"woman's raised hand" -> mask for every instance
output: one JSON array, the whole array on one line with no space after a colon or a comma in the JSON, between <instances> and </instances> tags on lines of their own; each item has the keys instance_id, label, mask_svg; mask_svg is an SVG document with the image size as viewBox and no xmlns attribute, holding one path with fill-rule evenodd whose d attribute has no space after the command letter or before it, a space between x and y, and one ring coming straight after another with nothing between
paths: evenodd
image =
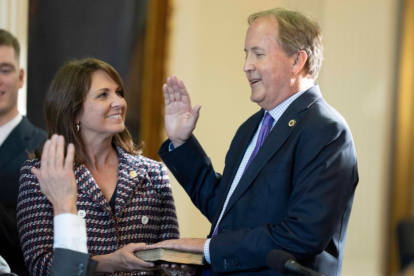
<instances>
[{"instance_id":1,"label":"woman's raised hand","mask_svg":"<svg viewBox=\"0 0 414 276\"><path fill-rule=\"evenodd\" d=\"M73 168L75 149L73 144L68 144L66 158L64 155L65 144L64 137L59 135L54 134L45 144L42 152L40 169L32 168L32 172L37 178L39 182L41 190L52 204L53 206L55 216L62 213L70 213L77 214L76 206L77 194L77 188Z\"/></svg>"}]
</instances>

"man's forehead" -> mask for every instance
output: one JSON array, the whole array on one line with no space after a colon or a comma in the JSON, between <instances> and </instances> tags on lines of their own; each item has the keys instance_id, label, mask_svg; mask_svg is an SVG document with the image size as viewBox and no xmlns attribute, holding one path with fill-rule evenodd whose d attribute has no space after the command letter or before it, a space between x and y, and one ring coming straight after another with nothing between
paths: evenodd
<instances>
[{"instance_id":1,"label":"man's forehead","mask_svg":"<svg viewBox=\"0 0 414 276\"><path fill-rule=\"evenodd\" d=\"M19 60L16 54L15 50L12 46L8 45L0 45L0 63L4 63L6 62L13 63L17 63L18 65Z\"/></svg>"},{"instance_id":2,"label":"man's forehead","mask_svg":"<svg viewBox=\"0 0 414 276\"><path fill-rule=\"evenodd\" d=\"M263 17L255 20L251 23L248 30L247 30L245 42L245 47L247 50L254 49L252 48L258 49L265 44L271 43L277 43L278 31L278 25L277 20L272 17Z\"/></svg>"}]
</instances>

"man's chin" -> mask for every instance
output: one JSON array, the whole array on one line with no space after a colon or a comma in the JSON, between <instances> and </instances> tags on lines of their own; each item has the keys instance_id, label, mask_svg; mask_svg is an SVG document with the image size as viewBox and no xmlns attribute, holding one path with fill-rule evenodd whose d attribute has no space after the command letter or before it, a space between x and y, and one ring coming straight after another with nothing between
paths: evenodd
<instances>
[{"instance_id":1,"label":"man's chin","mask_svg":"<svg viewBox=\"0 0 414 276\"><path fill-rule=\"evenodd\" d=\"M251 101L258 104L263 100L262 97L258 97L257 92L256 94L252 91L250 98Z\"/></svg>"}]
</instances>

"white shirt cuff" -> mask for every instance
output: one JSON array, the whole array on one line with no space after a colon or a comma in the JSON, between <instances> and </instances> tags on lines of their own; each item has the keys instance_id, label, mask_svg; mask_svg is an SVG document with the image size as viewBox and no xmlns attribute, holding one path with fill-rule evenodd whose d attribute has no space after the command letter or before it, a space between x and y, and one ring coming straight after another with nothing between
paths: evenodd
<instances>
[{"instance_id":1,"label":"white shirt cuff","mask_svg":"<svg viewBox=\"0 0 414 276\"><path fill-rule=\"evenodd\" d=\"M210 255L209 246L211 239L207 239L204 245L204 255L206 260L208 264L211 264Z\"/></svg>"},{"instance_id":2,"label":"white shirt cuff","mask_svg":"<svg viewBox=\"0 0 414 276\"><path fill-rule=\"evenodd\" d=\"M87 248L87 242L86 225L85 220L77 215L68 213L63 213L65 214L60 214L54 217L54 243L53 247L67 249L84 253L88 253Z\"/></svg>"}]
</instances>

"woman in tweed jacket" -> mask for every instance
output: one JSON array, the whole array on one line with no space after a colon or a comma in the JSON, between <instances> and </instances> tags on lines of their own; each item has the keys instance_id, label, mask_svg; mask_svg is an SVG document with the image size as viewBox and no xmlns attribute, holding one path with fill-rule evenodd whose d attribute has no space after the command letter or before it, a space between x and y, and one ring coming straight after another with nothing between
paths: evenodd
<instances>
[{"instance_id":1,"label":"woman in tweed jacket","mask_svg":"<svg viewBox=\"0 0 414 276\"><path fill-rule=\"evenodd\" d=\"M89 254L99 263L96 271L116 275L154 275L155 271L145 262L132 255L134 251L162 240L179 238L178 225L169 179L163 164L139 155L141 148L136 148L124 124L126 105L122 80L113 67L100 60L88 59L68 62L60 69L51 85L45 100L45 112L48 126L49 138L55 133L62 135L66 144L73 143L75 151L74 173L70 176L76 181L78 190L77 207L79 216L85 217L87 232L87 246ZM18 211L18 227L26 263L32 275L49 275L53 252L53 207L41 191L38 181L58 181L64 178L60 171L41 175L42 167L40 159L40 152L36 152L36 159L26 161L21 171ZM46 159L42 156L45 168L55 161Z\"/></svg>"}]
</instances>

